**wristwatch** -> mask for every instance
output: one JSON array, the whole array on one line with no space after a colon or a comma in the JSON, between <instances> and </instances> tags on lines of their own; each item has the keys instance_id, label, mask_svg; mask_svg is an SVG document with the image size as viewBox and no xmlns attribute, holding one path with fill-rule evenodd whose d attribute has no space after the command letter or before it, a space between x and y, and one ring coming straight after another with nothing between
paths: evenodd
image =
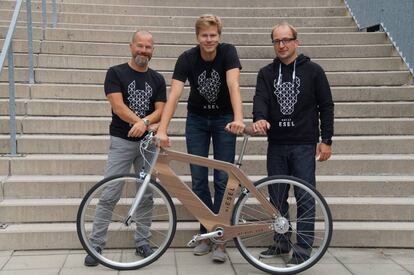
<instances>
[{"instance_id":1,"label":"wristwatch","mask_svg":"<svg viewBox=\"0 0 414 275\"><path fill-rule=\"evenodd\" d=\"M321 143L323 143L330 146L332 145L332 140L330 139L322 139Z\"/></svg>"},{"instance_id":2,"label":"wristwatch","mask_svg":"<svg viewBox=\"0 0 414 275\"><path fill-rule=\"evenodd\" d=\"M148 126L150 123L150 121L146 118L141 119L143 120L145 126Z\"/></svg>"}]
</instances>

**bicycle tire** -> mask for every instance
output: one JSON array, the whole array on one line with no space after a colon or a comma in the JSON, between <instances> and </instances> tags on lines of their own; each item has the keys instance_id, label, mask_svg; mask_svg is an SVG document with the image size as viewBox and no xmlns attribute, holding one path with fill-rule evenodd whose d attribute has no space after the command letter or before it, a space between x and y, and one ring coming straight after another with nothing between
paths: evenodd
<instances>
[{"instance_id":1,"label":"bicycle tire","mask_svg":"<svg viewBox=\"0 0 414 275\"><path fill-rule=\"evenodd\" d=\"M285 241L290 247L289 254L281 255L266 255L265 250L270 244L275 243L276 229L276 219L267 214L265 210L260 209L261 205L250 195L248 191L242 192L235 206L232 217L232 224L244 224L262 222L269 223L275 230L270 232L258 234L253 236L239 237L233 238L236 246L245 259L252 265L261 270L271 274L295 274L303 271L311 267L319 261L326 251L330 243L332 235L332 216L328 205L322 195L313 187L304 181L294 177L288 176L270 176L262 179L254 183L257 189L269 199L269 185L276 189L281 193L289 186L290 190L294 189L299 194L305 194L297 200L301 203L302 197L308 202L314 200L315 215L313 216L314 224L313 232L309 231L302 231L297 229L298 221L304 224L309 222L310 217L296 218L296 213L297 199L290 192L289 196L289 214L284 216L289 223L284 230L285 234L279 234L280 239ZM299 249L303 251L303 243L299 246L293 242L299 239L303 242L307 237L308 241L311 235L315 242L307 242L308 246L306 251L310 251L310 257L307 259L303 258L304 262L296 265L288 266L287 263L294 252L298 253ZM303 213L312 213L312 211ZM278 205L274 205L279 209Z\"/></svg>"},{"instance_id":2,"label":"bicycle tire","mask_svg":"<svg viewBox=\"0 0 414 275\"><path fill-rule=\"evenodd\" d=\"M135 174L125 174L112 176L102 180L93 186L84 197L80 205L77 215L77 235L85 251L103 265L116 270L131 270L141 268L152 263L162 256L170 245L175 235L177 218L175 208L171 198L162 186L156 182L151 180L148 186L148 195L138 207L132 222L128 227L122 222L128 211L135 197L136 191L142 182ZM140 257L135 254L136 237L141 235L146 234L146 239L154 251L148 258ZM106 236L103 243L97 244L97 239L102 241L102 237L92 237L91 232L94 226L101 229L106 226ZM114 187L120 189L119 194L120 199L112 198ZM98 204L100 207L100 218L95 217ZM102 255L95 250L97 246L103 249ZM114 204L113 208L106 206L101 206L109 203ZM107 213L110 218L102 217ZM108 225L103 226L106 222Z\"/></svg>"}]
</instances>

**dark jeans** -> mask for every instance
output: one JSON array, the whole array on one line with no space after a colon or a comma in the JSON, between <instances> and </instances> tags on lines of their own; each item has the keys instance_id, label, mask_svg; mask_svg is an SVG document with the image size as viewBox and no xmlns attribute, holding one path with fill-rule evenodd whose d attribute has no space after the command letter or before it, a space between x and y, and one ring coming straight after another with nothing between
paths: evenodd
<instances>
[{"instance_id":1,"label":"dark jeans","mask_svg":"<svg viewBox=\"0 0 414 275\"><path fill-rule=\"evenodd\" d=\"M210 141L212 139L214 159L220 160L233 163L235 155L236 136L224 130L226 124L234 120L232 115L202 116L189 112L187 117L186 126L186 141L188 153L200 156L207 157L209 152ZM222 201L228 178L228 174L220 170L214 170L214 203L213 203L208 183L208 168L196 165L190 165L192 180L192 190L204 203L210 209L217 214ZM206 233L204 226L200 225L200 233Z\"/></svg>"},{"instance_id":2,"label":"dark jeans","mask_svg":"<svg viewBox=\"0 0 414 275\"><path fill-rule=\"evenodd\" d=\"M276 175L287 175L296 177L305 181L314 187L316 186L315 173L315 158L316 144L290 145L279 145L269 144L267 155L267 168L269 176ZM315 203L314 199L302 190L295 187L294 192L297 202L297 231L306 233L297 234L297 245L304 248L309 248L312 246L314 239ZM271 200L278 208L285 217L289 217L289 210L288 197L290 185L284 184L280 184L269 189ZM284 246L290 239L290 232L283 235L279 234L275 234L275 241Z\"/></svg>"}]
</instances>

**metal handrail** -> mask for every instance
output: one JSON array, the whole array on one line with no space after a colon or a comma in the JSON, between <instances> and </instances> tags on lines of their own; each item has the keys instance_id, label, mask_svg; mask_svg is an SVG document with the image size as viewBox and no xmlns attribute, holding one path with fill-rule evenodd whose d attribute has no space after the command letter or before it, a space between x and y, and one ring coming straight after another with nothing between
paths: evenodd
<instances>
[{"instance_id":1,"label":"metal handrail","mask_svg":"<svg viewBox=\"0 0 414 275\"><path fill-rule=\"evenodd\" d=\"M16 0L16 4L3 46L0 56L0 75L1 75L5 62L7 56L8 64L9 97L9 112L10 118L9 122L10 134L10 156L17 156L16 121L15 90L13 48L13 36L15 31L23 0ZM33 52L32 23L32 13L31 0L26 0L27 29L28 47L28 60L29 78L28 80L29 84L34 84ZM47 26L46 4L46 0L42 0L42 12L43 18L42 20L43 34ZM56 28L57 20L57 11L56 0L52 0L52 26Z\"/></svg>"},{"instance_id":2,"label":"metal handrail","mask_svg":"<svg viewBox=\"0 0 414 275\"><path fill-rule=\"evenodd\" d=\"M15 99L15 92L14 73L13 50L12 40L16 26L22 3L22 0L16 0L16 4L8 31L6 37L0 57L0 76L5 62L6 56L8 57L8 69L9 91L9 110L10 118L9 122L10 134L10 155L17 155L16 128L16 122ZM31 39L28 39L29 43L32 43ZM29 14L29 12L26 13Z\"/></svg>"},{"instance_id":3,"label":"metal handrail","mask_svg":"<svg viewBox=\"0 0 414 275\"><path fill-rule=\"evenodd\" d=\"M412 26L414 22L412 14L414 10L414 2L410 0L391 1L387 0L343 0L349 12L354 19L360 31L372 26L380 25L407 66L413 77L414 75L414 39L412 33Z\"/></svg>"}]
</instances>

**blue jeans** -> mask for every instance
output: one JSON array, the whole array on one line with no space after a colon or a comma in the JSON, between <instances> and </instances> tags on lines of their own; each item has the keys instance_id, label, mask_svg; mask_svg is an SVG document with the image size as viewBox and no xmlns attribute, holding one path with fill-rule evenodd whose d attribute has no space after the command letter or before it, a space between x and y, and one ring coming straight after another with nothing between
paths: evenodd
<instances>
[{"instance_id":1,"label":"blue jeans","mask_svg":"<svg viewBox=\"0 0 414 275\"><path fill-rule=\"evenodd\" d=\"M296 177L305 181L316 188L315 171L316 165L315 160L316 144L290 145L281 145L269 144L267 154L267 168L269 176L276 175L286 175ZM302 190L294 187L294 192L297 202L297 216L302 220L306 220L306 222L297 222L297 232L306 232L297 238L297 245L306 248L310 247L313 244L314 238L313 234L314 230L315 208L315 203L314 199ZM288 196L290 185L280 184L277 186L270 186L269 191L271 200L278 208L284 216L289 217L289 212ZM290 232L283 235L279 234L275 234L275 241L283 246L290 241Z\"/></svg>"},{"instance_id":2,"label":"blue jeans","mask_svg":"<svg viewBox=\"0 0 414 275\"><path fill-rule=\"evenodd\" d=\"M202 116L189 112L187 117L185 134L188 153L200 156L208 157L210 142L212 139L214 159L220 160L232 163L234 162L236 141L236 136L228 132L224 129L227 124L233 120L233 115ZM190 165L192 180L192 190L203 202L210 209L217 214L222 201L228 178L227 172L219 170L214 170L214 203L212 200L208 182L208 168L196 165ZM200 225L200 233L206 233L204 226Z\"/></svg>"}]
</instances>

